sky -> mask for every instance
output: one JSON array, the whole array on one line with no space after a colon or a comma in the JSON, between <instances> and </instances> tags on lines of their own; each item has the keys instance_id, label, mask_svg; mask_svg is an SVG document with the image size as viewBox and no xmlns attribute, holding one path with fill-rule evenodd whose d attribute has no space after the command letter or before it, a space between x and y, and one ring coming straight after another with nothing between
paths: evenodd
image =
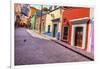
<instances>
[{"instance_id":1,"label":"sky","mask_svg":"<svg viewBox=\"0 0 100 69\"><path fill-rule=\"evenodd\" d=\"M41 9L41 5L37 4L33 4L29 6L34 7L38 9ZM49 5L43 5L43 7L45 7L49 8L51 6Z\"/></svg>"}]
</instances>

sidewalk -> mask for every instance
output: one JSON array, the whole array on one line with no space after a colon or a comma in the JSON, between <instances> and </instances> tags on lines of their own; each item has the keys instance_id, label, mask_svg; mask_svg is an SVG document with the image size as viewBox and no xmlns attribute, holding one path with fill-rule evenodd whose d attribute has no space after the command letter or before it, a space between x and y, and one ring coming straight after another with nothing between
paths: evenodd
<instances>
[{"instance_id":1,"label":"sidewalk","mask_svg":"<svg viewBox=\"0 0 100 69\"><path fill-rule=\"evenodd\" d=\"M85 51L74 46L69 45L61 41L57 40L52 40L55 42L63 46L64 47L69 49L85 57L93 61L94 59L94 55L91 53L89 53Z\"/></svg>"},{"instance_id":2,"label":"sidewalk","mask_svg":"<svg viewBox=\"0 0 100 69\"><path fill-rule=\"evenodd\" d=\"M74 46L71 46L67 44L66 43L59 40L57 40L47 35L44 35L44 34L40 34L36 32L37 31L29 30L27 29L27 32L30 33L34 37L35 36L35 37L38 37L42 39L47 39L47 40L51 40L59 44L64 47L67 48L93 61L94 60L94 55L92 53L89 53L85 51ZM35 32L35 33L34 32ZM34 33L34 34L33 34Z\"/></svg>"},{"instance_id":3,"label":"sidewalk","mask_svg":"<svg viewBox=\"0 0 100 69\"><path fill-rule=\"evenodd\" d=\"M31 35L34 37L38 37L42 39L50 40L50 38L41 34L36 31L27 29L26 31Z\"/></svg>"}]
</instances>

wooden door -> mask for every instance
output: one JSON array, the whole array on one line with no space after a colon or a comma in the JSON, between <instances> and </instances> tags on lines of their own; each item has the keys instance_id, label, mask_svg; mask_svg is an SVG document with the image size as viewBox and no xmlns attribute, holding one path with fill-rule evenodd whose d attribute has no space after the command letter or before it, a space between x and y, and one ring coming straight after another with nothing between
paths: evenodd
<instances>
[{"instance_id":1,"label":"wooden door","mask_svg":"<svg viewBox=\"0 0 100 69\"><path fill-rule=\"evenodd\" d=\"M83 27L76 27L75 30L75 42L74 40L75 44L73 45L80 47L82 47L82 43L83 33Z\"/></svg>"}]
</instances>

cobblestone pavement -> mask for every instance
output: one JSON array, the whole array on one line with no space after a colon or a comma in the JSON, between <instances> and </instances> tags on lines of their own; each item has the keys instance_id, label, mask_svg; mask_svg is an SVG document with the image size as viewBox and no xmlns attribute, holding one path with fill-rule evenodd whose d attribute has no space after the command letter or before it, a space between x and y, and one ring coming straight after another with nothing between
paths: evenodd
<instances>
[{"instance_id":1,"label":"cobblestone pavement","mask_svg":"<svg viewBox=\"0 0 100 69\"><path fill-rule=\"evenodd\" d=\"M39 36L39 38L37 35L39 34L34 33L34 35L36 35L36 37L34 36L32 36L27 32L25 28L16 28L15 31L15 65L22 65L35 64L39 64L52 63L56 63L67 62L71 62L86 61L90 61L90 60L70 50L64 47L63 47L60 45L50 40L44 39Z\"/></svg>"}]
</instances>

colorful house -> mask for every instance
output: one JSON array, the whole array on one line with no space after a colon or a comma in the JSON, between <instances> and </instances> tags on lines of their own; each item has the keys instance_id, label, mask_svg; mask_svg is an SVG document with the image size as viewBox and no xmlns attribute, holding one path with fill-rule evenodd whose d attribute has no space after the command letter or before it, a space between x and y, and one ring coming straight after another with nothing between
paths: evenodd
<instances>
[{"instance_id":1,"label":"colorful house","mask_svg":"<svg viewBox=\"0 0 100 69\"><path fill-rule=\"evenodd\" d=\"M30 20L32 27L31 25L32 29L35 29L36 19L36 12L39 11L39 10L33 7L30 7L30 15L29 15L31 19L31 22Z\"/></svg>"},{"instance_id":2,"label":"colorful house","mask_svg":"<svg viewBox=\"0 0 100 69\"><path fill-rule=\"evenodd\" d=\"M45 32L45 28L46 16L46 12L36 12L36 19L35 30L40 33L44 33Z\"/></svg>"},{"instance_id":3,"label":"colorful house","mask_svg":"<svg viewBox=\"0 0 100 69\"><path fill-rule=\"evenodd\" d=\"M30 7L30 12L29 16L31 17L37 13L35 12L41 11L39 9L32 7Z\"/></svg>"},{"instance_id":4,"label":"colorful house","mask_svg":"<svg viewBox=\"0 0 100 69\"><path fill-rule=\"evenodd\" d=\"M69 45L77 47L87 51L90 51L90 45L91 47L90 38L91 31L89 30L91 30L90 15L90 8L76 7L72 7L66 8L68 7L63 7L62 22L62 29L61 40L67 42Z\"/></svg>"},{"instance_id":5,"label":"colorful house","mask_svg":"<svg viewBox=\"0 0 100 69\"><path fill-rule=\"evenodd\" d=\"M36 15L35 14L31 17L31 21L32 29L35 29L36 19Z\"/></svg>"},{"instance_id":6,"label":"colorful house","mask_svg":"<svg viewBox=\"0 0 100 69\"><path fill-rule=\"evenodd\" d=\"M79 7L60 7L58 8L57 8L49 12L46 17L46 27L45 29L46 33L43 33L50 36L56 39L58 39L62 41L67 43L68 44L72 46L74 46L81 49L85 50L89 52L91 51L91 36L90 38L91 32L91 27L92 29L90 20L91 18L91 11L90 13L91 8Z\"/></svg>"},{"instance_id":7,"label":"colorful house","mask_svg":"<svg viewBox=\"0 0 100 69\"><path fill-rule=\"evenodd\" d=\"M46 26L45 31L46 33L45 34L57 39L60 39L61 29L61 10L59 6L58 8L56 8L48 13L46 17Z\"/></svg>"}]
</instances>

